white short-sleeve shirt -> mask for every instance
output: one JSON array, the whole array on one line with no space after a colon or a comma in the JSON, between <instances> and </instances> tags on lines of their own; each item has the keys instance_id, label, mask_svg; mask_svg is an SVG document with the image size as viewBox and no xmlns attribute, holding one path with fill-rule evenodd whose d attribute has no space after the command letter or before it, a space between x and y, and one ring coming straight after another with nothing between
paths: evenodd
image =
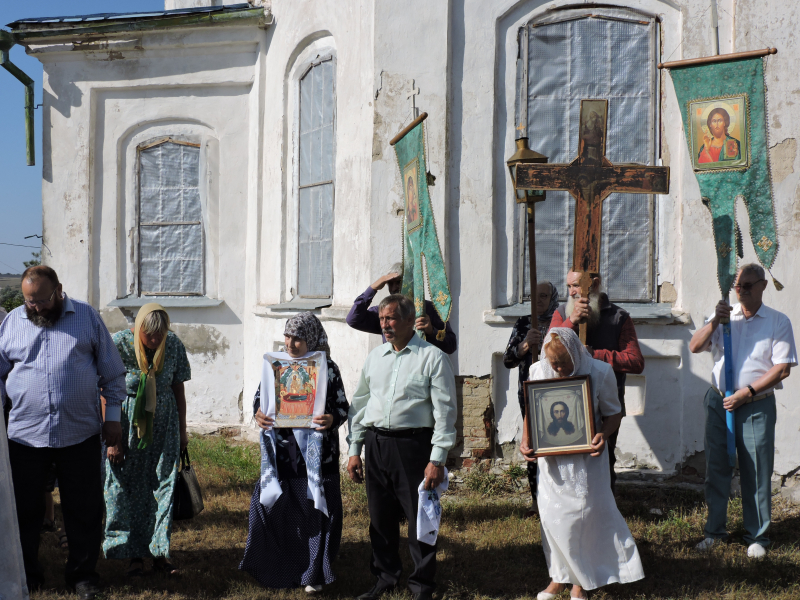
<instances>
[{"instance_id":1,"label":"white short-sleeve shirt","mask_svg":"<svg viewBox=\"0 0 800 600\"><path fill-rule=\"evenodd\" d=\"M734 383L733 392L753 383L777 364L786 364L797 366L797 353L791 323L787 316L763 304L752 318L746 320L740 304L735 304L731 314L731 328ZM715 365L712 372L712 384L724 393L726 389L724 357L723 328L719 325L711 337L711 350ZM759 394L782 388L780 381L775 387L768 390L758 390ZM706 322L711 321L712 315Z\"/></svg>"}]
</instances>

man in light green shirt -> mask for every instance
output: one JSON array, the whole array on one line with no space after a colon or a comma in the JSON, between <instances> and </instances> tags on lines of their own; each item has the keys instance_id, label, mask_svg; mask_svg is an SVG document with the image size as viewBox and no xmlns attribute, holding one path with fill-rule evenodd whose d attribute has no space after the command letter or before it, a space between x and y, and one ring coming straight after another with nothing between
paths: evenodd
<instances>
[{"instance_id":1,"label":"man in light green shirt","mask_svg":"<svg viewBox=\"0 0 800 600\"><path fill-rule=\"evenodd\" d=\"M353 481L360 483L365 479L360 450L365 449L367 498L371 522L370 535L373 552L370 570L379 577L372 589L357 598L361 600L376 600L385 593L394 590L402 572L399 550L399 524L403 515L407 518L409 547L415 567L407 582L415 600L430 600L435 587L436 547L417 540L416 524L419 499L418 488L423 481L425 489L432 490L443 481L446 455L455 444L456 394L454 377L448 358L442 351L416 336L414 331L415 311L411 300L401 294L393 294L384 299L378 308L382 333L388 342L369 353L349 411L349 452L348 473Z\"/></svg>"}]
</instances>

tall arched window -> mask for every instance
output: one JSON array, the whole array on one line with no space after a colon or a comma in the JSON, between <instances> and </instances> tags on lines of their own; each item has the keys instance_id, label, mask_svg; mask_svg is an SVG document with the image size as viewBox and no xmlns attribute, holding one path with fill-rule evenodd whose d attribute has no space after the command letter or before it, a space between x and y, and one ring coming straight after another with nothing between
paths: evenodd
<instances>
[{"instance_id":1,"label":"tall arched window","mask_svg":"<svg viewBox=\"0 0 800 600\"><path fill-rule=\"evenodd\" d=\"M138 222L139 244L139 295L204 295L204 241L199 181L200 145L166 138L139 147L139 201Z\"/></svg>"},{"instance_id":2,"label":"tall arched window","mask_svg":"<svg viewBox=\"0 0 800 600\"><path fill-rule=\"evenodd\" d=\"M609 102L606 156L613 163L655 164L656 153L658 101L656 65L658 36L656 20L630 10L594 7L589 12L583 9L567 10L531 22L520 29L517 77L517 131L526 131L532 148L548 156L551 163L565 163L574 159L577 153L580 100L588 98L607 98ZM601 249L601 277L611 299L619 301L652 301L654 296L655 231L653 195L613 194L604 202ZM552 281L563 295L566 291L565 276L572 263L572 253L575 201L568 193L548 191L546 202L536 204L536 246L538 279ZM520 222L520 267L521 297L529 298L526 219Z\"/></svg>"},{"instance_id":3,"label":"tall arched window","mask_svg":"<svg viewBox=\"0 0 800 600\"><path fill-rule=\"evenodd\" d=\"M331 298L333 289L333 233L335 169L335 62L330 54L312 62L301 76L299 82L299 114L298 141L299 153L298 210L299 214L298 233L298 272L297 295L302 298Z\"/></svg>"}]
</instances>

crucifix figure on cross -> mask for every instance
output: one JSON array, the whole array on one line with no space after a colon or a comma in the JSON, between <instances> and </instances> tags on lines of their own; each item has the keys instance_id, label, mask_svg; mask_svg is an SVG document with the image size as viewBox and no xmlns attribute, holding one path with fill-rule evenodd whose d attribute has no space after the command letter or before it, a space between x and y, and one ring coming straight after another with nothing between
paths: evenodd
<instances>
[{"instance_id":1,"label":"crucifix figure on cross","mask_svg":"<svg viewBox=\"0 0 800 600\"><path fill-rule=\"evenodd\" d=\"M567 190L575 199L573 262L572 270L582 274L580 279L582 296L587 298L593 277L599 276L600 249L602 233L602 202L613 192L657 194L667 194L669 190L669 167L651 167L635 164L612 164L605 156L607 133L608 100L585 99L581 101L579 132L578 156L569 164L520 164L517 168L516 189L537 190ZM580 323L580 338L585 345L586 339L586 323ZM529 236L536 234L530 230Z\"/></svg>"},{"instance_id":2,"label":"crucifix figure on cross","mask_svg":"<svg viewBox=\"0 0 800 600\"><path fill-rule=\"evenodd\" d=\"M420 94L420 88L418 87L415 88L415 80L412 79L410 84L412 89L408 90L407 97L411 100L412 116L413 118L417 118L419 115L419 110L416 106L415 102L416 96Z\"/></svg>"}]
</instances>

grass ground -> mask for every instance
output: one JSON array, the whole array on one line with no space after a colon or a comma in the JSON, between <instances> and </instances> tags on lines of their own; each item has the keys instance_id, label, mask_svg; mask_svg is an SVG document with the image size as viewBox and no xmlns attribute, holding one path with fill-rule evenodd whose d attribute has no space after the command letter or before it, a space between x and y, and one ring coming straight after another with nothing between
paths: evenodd
<instances>
[{"instance_id":1,"label":"grass ground","mask_svg":"<svg viewBox=\"0 0 800 600\"><path fill-rule=\"evenodd\" d=\"M797 542L800 531L800 510L775 499L773 505L773 546L766 560L755 563L748 560L742 540L741 502L734 500L730 504L732 541L704 557L691 550L702 537L705 509L701 496L691 492L620 487L618 504L636 539L647 578L634 584L607 586L593 595L593 599L768 599L786 600L800 598L800 551ZM245 547L250 496L258 473L258 447L230 443L223 438L192 438L190 449L205 497L205 511L193 520L176 523L172 537L172 557L182 570L182 577L171 579L149 573L136 581L125 577L125 562L101 559L98 568L107 587L107 600L206 599L246 600L307 598L303 590L265 590L237 569ZM481 600L489 598L532 599L548 582L538 519L524 519L528 491L513 494L503 477L475 474L464 482L469 489L445 495L439 554L439 597L462 600ZM342 477L342 487L345 512L341 552L335 567L339 580L326 588L321 598L351 598L369 588L373 581L368 568L370 552L365 491ZM63 590L62 566L67 554L55 547L55 534L45 535L39 556L47 567L47 590L33 595L33 600L73 598ZM410 595L403 591L386 600L410 600ZM523 477L523 469L515 469L511 476ZM406 574L411 562L405 549Z\"/></svg>"}]
</instances>

